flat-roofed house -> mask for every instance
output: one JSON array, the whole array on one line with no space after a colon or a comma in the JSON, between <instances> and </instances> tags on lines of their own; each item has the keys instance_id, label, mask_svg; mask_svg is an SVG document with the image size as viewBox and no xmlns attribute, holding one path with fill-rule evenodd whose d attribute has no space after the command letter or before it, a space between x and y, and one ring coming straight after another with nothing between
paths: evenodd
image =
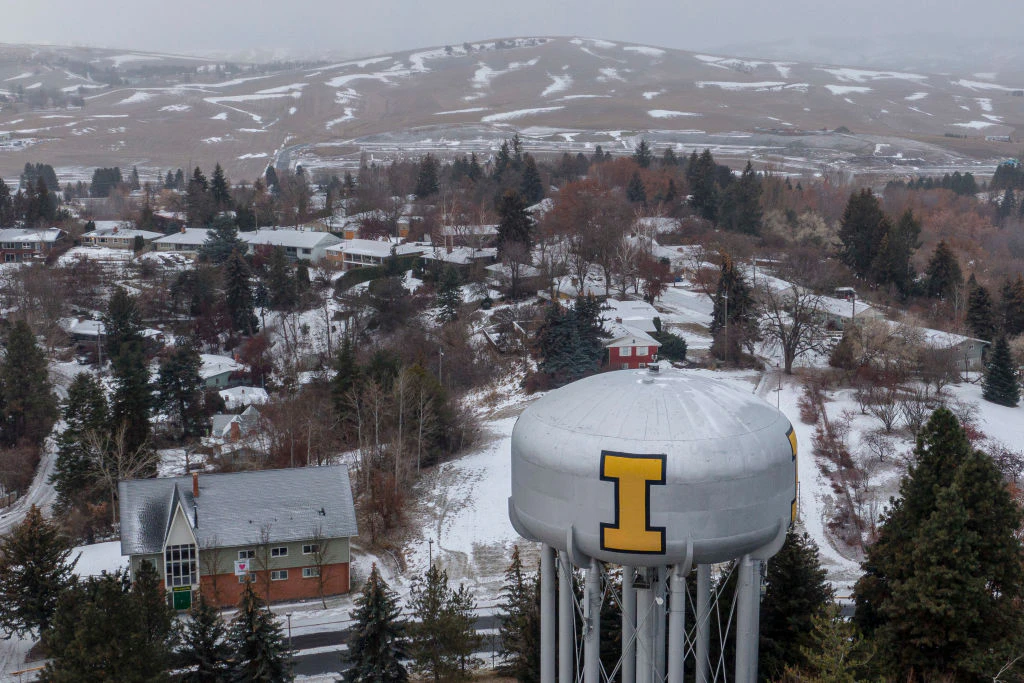
<instances>
[{"instance_id":1,"label":"flat-roofed house","mask_svg":"<svg viewBox=\"0 0 1024 683\"><path fill-rule=\"evenodd\" d=\"M343 465L255 471L120 481L118 486L121 527L121 554L128 557L131 574L138 572L144 562L152 563L163 581L175 609L189 609L198 590L211 602L222 607L237 604L245 580L252 580L255 590L268 600L295 600L350 592L350 540L358 534L348 469Z\"/></svg>"},{"instance_id":2,"label":"flat-roofed house","mask_svg":"<svg viewBox=\"0 0 1024 683\"><path fill-rule=\"evenodd\" d=\"M326 257L329 262L336 265L340 264L345 271L360 267L381 265L391 254L393 249L396 256L404 256L424 253L432 248L431 244L419 243L398 244L388 241L357 239L351 239L326 248Z\"/></svg>"},{"instance_id":3,"label":"flat-roofed house","mask_svg":"<svg viewBox=\"0 0 1024 683\"><path fill-rule=\"evenodd\" d=\"M184 228L177 232L163 236L153 241L154 248L158 251L173 251L193 254L197 253L208 238L210 230L203 228Z\"/></svg>"},{"instance_id":4,"label":"flat-roofed house","mask_svg":"<svg viewBox=\"0 0 1024 683\"><path fill-rule=\"evenodd\" d=\"M118 249L134 249L137 236L145 246L164 235L158 232L134 229L130 224L114 221L97 221L95 229L82 235L82 243L87 245L113 248Z\"/></svg>"},{"instance_id":5,"label":"flat-roofed house","mask_svg":"<svg viewBox=\"0 0 1024 683\"><path fill-rule=\"evenodd\" d=\"M239 238L248 243L250 253L261 247L271 248L281 247L284 251L286 256L291 260L307 260L313 263L317 263L326 257L326 248L340 243L342 239L330 233L303 230L271 228L239 233Z\"/></svg>"}]
</instances>

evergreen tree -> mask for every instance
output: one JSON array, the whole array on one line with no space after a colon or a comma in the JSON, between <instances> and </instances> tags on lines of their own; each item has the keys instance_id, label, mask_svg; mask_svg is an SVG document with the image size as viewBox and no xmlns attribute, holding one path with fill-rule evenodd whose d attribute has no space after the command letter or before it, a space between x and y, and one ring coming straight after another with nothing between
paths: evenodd
<instances>
[{"instance_id":1,"label":"evergreen tree","mask_svg":"<svg viewBox=\"0 0 1024 683\"><path fill-rule=\"evenodd\" d=\"M284 249L280 247L273 247L270 253L267 264L267 284L270 307L276 310L288 311L294 308L297 302L297 293L294 281L291 276L289 264Z\"/></svg>"},{"instance_id":2,"label":"evergreen tree","mask_svg":"<svg viewBox=\"0 0 1024 683\"><path fill-rule=\"evenodd\" d=\"M672 168L679 165L679 161L672 147L668 146L664 152L661 161L662 166L668 168Z\"/></svg>"},{"instance_id":3,"label":"evergreen tree","mask_svg":"<svg viewBox=\"0 0 1024 683\"><path fill-rule=\"evenodd\" d=\"M996 216L999 222L1002 222L1011 216L1016 212L1016 199L1014 190L1008 187L1004 192L1002 197L996 208Z\"/></svg>"},{"instance_id":4,"label":"evergreen tree","mask_svg":"<svg viewBox=\"0 0 1024 683\"><path fill-rule=\"evenodd\" d=\"M210 193L209 183L199 167L197 165L186 189L186 214L189 225L196 226L209 225L215 213L215 206Z\"/></svg>"},{"instance_id":5,"label":"evergreen tree","mask_svg":"<svg viewBox=\"0 0 1024 683\"><path fill-rule=\"evenodd\" d=\"M25 320L16 320L8 334L6 354L0 364L0 393L3 421L0 425L0 441L7 446L13 446L24 440L34 445L40 445L50 431L57 416L57 404L49 382L47 360L42 350L38 348L35 337Z\"/></svg>"},{"instance_id":6,"label":"evergreen tree","mask_svg":"<svg viewBox=\"0 0 1024 683\"><path fill-rule=\"evenodd\" d=\"M229 646L235 657L231 680L237 683L280 683L292 680L290 657L280 624L276 620L262 599L255 591L251 581L245 580L237 614L231 623L228 639Z\"/></svg>"},{"instance_id":7,"label":"evergreen tree","mask_svg":"<svg viewBox=\"0 0 1024 683\"><path fill-rule=\"evenodd\" d=\"M859 276L865 277L869 275L882 239L890 231L890 225L877 199L869 188L852 194L844 211L838 236L841 243L839 251L840 259L856 272Z\"/></svg>"},{"instance_id":8,"label":"evergreen tree","mask_svg":"<svg viewBox=\"0 0 1024 683\"><path fill-rule=\"evenodd\" d=\"M765 593L761 605L760 632L760 674L769 680L777 680L787 666L798 667L807 664L802 649L813 645L814 617L821 615L832 598L832 591L826 581L826 571L820 567L817 545L806 533L800 534L791 529L780 552L768 561Z\"/></svg>"},{"instance_id":9,"label":"evergreen tree","mask_svg":"<svg viewBox=\"0 0 1024 683\"><path fill-rule=\"evenodd\" d=\"M133 166L131 173L129 177L129 186L132 191L137 191L141 189L140 177L136 166Z\"/></svg>"},{"instance_id":10,"label":"evergreen tree","mask_svg":"<svg viewBox=\"0 0 1024 683\"><path fill-rule=\"evenodd\" d=\"M495 181L500 182L504 175L508 170L511 164L511 156L510 156L508 140L504 140L502 143L496 156L492 176Z\"/></svg>"},{"instance_id":11,"label":"evergreen tree","mask_svg":"<svg viewBox=\"0 0 1024 683\"><path fill-rule=\"evenodd\" d=\"M627 199L633 203L646 204L647 198L645 186L638 172L634 171L628 183L626 193Z\"/></svg>"},{"instance_id":12,"label":"evergreen tree","mask_svg":"<svg viewBox=\"0 0 1024 683\"><path fill-rule=\"evenodd\" d=\"M471 656L480 640L473 628L475 601L471 591L461 584L457 590L450 587L447 572L434 565L429 568L425 575L415 577L410 592L409 609L414 619L407 626L409 634L409 652L415 672L436 682L464 680L470 678Z\"/></svg>"},{"instance_id":13,"label":"evergreen tree","mask_svg":"<svg viewBox=\"0 0 1024 683\"><path fill-rule=\"evenodd\" d=\"M200 375L202 362L197 344L193 338L185 336L176 338L175 346L160 363L157 385L159 406L170 413L180 426L182 440L188 436L199 436L203 434L206 426L203 405L204 382Z\"/></svg>"},{"instance_id":14,"label":"evergreen tree","mask_svg":"<svg viewBox=\"0 0 1024 683\"><path fill-rule=\"evenodd\" d=\"M712 349L716 356L726 361L737 360L743 347L759 339L756 313L752 290L746 279L736 266L730 255L723 252L719 280L713 302L712 320L710 328L714 340Z\"/></svg>"},{"instance_id":15,"label":"evergreen tree","mask_svg":"<svg viewBox=\"0 0 1024 683\"><path fill-rule=\"evenodd\" d=\"M415 191L417 198L422 200L437 193L439 189L439 164L436 158L429 153L424 156L420 162Z\"/></svg>"},{"instance_id":16,"label":"evergreen tree","mask_svg":"<svg viewBox=\"0 0 1024 683\"><path fill-rule=\"evenodd\" d=\"M438 320L443 324L457 320L463 300L458 271L450 265L446 265L442 271L438 283L438 291L436 304L440 309Z\"/></svg>"},{"instance_id":17,"label":"evergreen tree","mask_svg":"<svg viewBox=\"0 0 1024 683\"><path fill-rule=\"evenodd\" d=\"M520 191L526 203L530 205L535 204L543 199L545 194L542 179L534 159L532 155L525 155L524 168L520 185Z\"/></svg>"},{"instance_id":18,"label":"evergreen tree","mask_svg":"<svg viewBox=\"0 0 1024 683\"><path fill-rule=\"evenodd\" d=\"M528 251L532 247L534 223L533 219L527 210L527 205L520 194L512 189L504 193L500 199L497 208L500 220L497 231L499 257L507 249L519 247Z\"/></svg>"},{"instance_id":19,"label":"evergreen tree","mask_svg":"<svg viewBox=\"0 0 1024 683\"><path fill-rule=\"evenodd\" d=\"M76 375L69 387L63 413L65 428L58 437L58 450L52 482L57 493L57 510L62 514L67 514L71 509L95 498L96 456L87 441L89 433L99 433L109 429L108 421L109 417L105 391L98 378L85 372Z\"/></svg>"},{"instance_id":20,"label":"evergreen tree","mask_svg":"<svg viewBox=\"0 0 1024 683\"><path fill-rule=\"evenodd\" d=\"M856 583L857 622L876 645L893 678L904 680L985 680L1018 653L1024 617L1016 607L1024 592L1024 568L1021 563L1022 546L1015 534L1023 518L1003 481L999 469L989 456L973 450L961 425L948 409L938 409L918 434L914 455L916 460L900 483L900 497L883 517L877 541L868 549L864 567L866 574Z\"/></svg>"},{"instance_id":21,"label":"evergreen tree","mask_svg":"<svg viewBox=\"0 0 1024 683\"><path fill-rule=\"evenodd\" d=\"M280 192L280 188L279 179L274 166L272 165L268 165L264 174L266 188L275 194Z\"/></svg>"},{"instance_id":22,"label":"evergreen tree","mask_svg":"<svg viewBox=\"0 0 1024 683\"><path fill-rule=\"evenodd\" d=\"M204 594L200 592L197 602L193 605L188 622L183 626L180 645L177 651L178 667L185 670L180 683L227 683L230 675L230 660L232 653L226 640L227 629L217 609L206 600Z\"/></svg>"},{"instance_id":23,"label":"evergreen tree","mask_svg":"<svg viewBox=\"0 0 1024 683\"><path fill-rule=\"evenodd\" d=\"M705 220L716 222L719 202L717 184L715 174L716 165L709 149L705 149L703 153L698 157L695 150L690 159L687 170L687 176L691 190L691 204Z\"/></svg>"},{"instance_id":24,"label":"evergreen tree","mask_svg":"<svg viewBox=\"0 0 1024 683\"><path fill-rule=\"evenodd\" d=\"M1024 277L1019 275L1015 280L1007 280L1001 290L1002 329L1005 334L1011 337L1024 333Z\"/></svg>"},{"instance_id":25,"label":"evergreen tree","mask_svg":"<svg viewBox=\"0 0 1024 683\"><path fill-rule=\"evenodd\" d=\"M52 627L44 636L43 642L51 656L39 680L51 683L76 683L84 681L117 681L127 683L149 683L169 680L168 671L173 640L171 611L167 603L163 585L151 563L145 562L133 589L125 574L105 574L99 577L91 577L63 592L59 599Z\"/></svg>"},{"instance_id":26,"label":"evergreen tree","mask_svg":"<svg viewBox=\"0 0 1024 683\"><path fill-rule=\"evenodd\" d=\"M983 398L991 402L1010 407L1016 407L1020 399L1020 390L1017 370L1009 349L1008 343L1005 336L1000 336L995 342L991 356L987 365L983 381Z\"/></svg>"},{"instance_id":27,"label":"evergreen tree","mask_svg":"<svg viewBox=\"0 0 1024 683\"><path fill-rule=\"evenodd\" d=\"M235 251L245 255L248 249L248 244L238 236L238 230L234 220L226 216L222 216L215 219L207 234L207 238L199 249L199 257L216 265L224 264Z\"/></svg>"},{"instance_id":28,"label":"evergreen tree","mask_svg":"<svg viewBox=\"0 0 1024 683\"><path fill-rule=\"evenodd\" d=\"M721 204L719 212L719 224L723 229L753 235L759 234L762 222L761 195L762 191L760 179L749 160L738 182L730 184L722 194Z\"/></svg>"},{"instance_id":29,"label":"evergreen tree","mask_svg":"<svg viewBox=\"0 0 1024 683\"><path fill-rule=\"evenodd\" d=\"M472 152L470 158L469 166L467 170L467 176L471 181L476 182L483 176L483 172L476 154Z\"/></svg>"},{"instance_id":30,"label":"evergreen tree","mask_svg":"<svg viewBox=\"0 0 1024 683\"><path fill-rule=\"evenodd\" d=\"M833 683L859 683L873 678L866 669L874 657L874 648L862 638L855 625L840 615L840 607L832 602L824 612L812 618L814 628L811 634L811 644L800 648L805 664L798 671L789 666L780 680L797 682L814 681Z\"/></svg>"},{"instance_id":31,"label":"evergreen tree","mask_svg":"<svg viewBox=\"0 0 1024 683\"><path fill-rule=\"evenodd\" d=\"M226 210L231 204L230 185L220 164L216 163L215 168L210 183L210 195L216 210Z\"/></svg>"},{"instance_id":32,"label":"evergreen tree","mask_svg":"<svg viewBox=\"0 0 1024 683\"><path fill-rule=\"evenodd\" d=\"M947 243L943 240L938 243L925 271L928 296L949 300L963 283L963 275L956 257Z\"/></svg>"},{"instance_id":33,"label":"evergreen tree","mask_svg":"<svg viewBox=\"0 0 1024 683\"><path fill-rule=\"evenodd\" d=\"M72 585L74 579L73 570L78 558L69 562L72 547L57 525L45 519L37 506L32 505L22 522L0 540L0 628L11 634L24 635L34 630L43 635L50 627L60 595Z\"/></svg>"},{"instance_id":34,"label":"evergreen tree","mask_svg":"<svg viewBox=\"0 0 1024 683\"><path fill-rule=\"evenodd\" d=\"M360 595L355 601L356 608L350 614L355 623L348 640L348 650L343 659L350 667L344 672L343 680L349 683L403 683L409 678L402 661L405 656L402 640L405 626L399 619L401 612L396 595L380 575L375 563Z\"/></svg>"},{"instance_id":35,"label":"evergreen tree","mask_svg":"<svg viewBox=\"0 0 1024 683\"><path fill-rule=\"evenodd\" d=\"M994 340L997 328L995 308L990 294L987 288L978 284L972 274L968 282L969 297L967 312L967 324L971 334L980 339L988 341Z\"/></svg>"},{"instance_id":36,"label":"evergreen tree","mask_svg":"<svg viewBox=\"0 0 1024 683\"><path fill-rule=\"evenodd\" d=\"M350 337L346 335L343 339L334 363L335 374L332 380L331 386L332 398L336 412L339 416L348 414L351 394L361 380L362 372L355 356L355 351Z\"/></svg>"},{"instance_id":37,"label":"evergreen tree","mask_svg":"<svg viewBox=\"0 0 1024 683\"><path fill-rule=\"evenodd\" d=\"M501 637L501 655L504 660L502 671L522 683L540 683L540 652L539 632L540 628L539 597L536 580L531 580L524 572L518 545L514 547L511 563L505 573L505 582L502 589L501 618L499 629Z\"/></svg>"},{"instance_id":38,"label":"evergreen tree","mask_svg":"<svg viewBox=\"0 0 1024 683\"><path fill-rule=\"evenodd\" d=\"M135 298L127 294L123 288L117 287L111 297L104 323L108 336L108 353L111 359L115 387L111 403L111 417L115 428L125 427L125 452L133 453L146 448L150 434L150 423L149 418L152 399L151 387L142 334L141 315Z\"/></svg>"},{"instance_id":39,"label":"evergreen tree","mask_svg":"<svg viewBox=\"0 0 1024 683\"><path fill-rule=\"evenodd\" d=\"M649 168L653 159L653 153L645 138L642 138L635 148L632 157L633 161L641 168Z\"/></svg>"},{"instance_id":40,"label":"evergreen tree","mask_svg":"<svg viewBox=\"0 0 1024 683\"><path fill-rule=\"evenodd\" d=\"M576 299L573 306L564 310L557 306L550 306L538 333L538 349L541 359L538 364L538 369L548 376L553 386L560 386L597 372L606 354L601 340L608 335L603 331L600 313L600 303L590 297Z\"/></svg>"},{"instance_id":41,"label":"evergreen tree","mask_svg":"<svg viewBox=\"0 0 1024 683\"><path fill-rule=\"evenodd\" d=\"M228 310L232 323L232 330L248 335L255 333L258 329L258 321L254 311L254 301L251 280L251 274L248 264L243 256L237 251L233 251L225 264L224 278L225 282L225 297Z\"/></svg>"},{"instance_id":42,"label":"evergreen tree","mask_svg":"<svg viewBox=\"0 0 1024 683\"><path fill-rule=\"evenodd\" d=\"M880 284L894 286L898 292L905 296L909 294L915 275L911 260L914 252L919 245L920 222L915 219L909 208L894 226L887 217L883 217L881 230L885 230L872 262L870 276Z\"/></svg>"}]
</instances>

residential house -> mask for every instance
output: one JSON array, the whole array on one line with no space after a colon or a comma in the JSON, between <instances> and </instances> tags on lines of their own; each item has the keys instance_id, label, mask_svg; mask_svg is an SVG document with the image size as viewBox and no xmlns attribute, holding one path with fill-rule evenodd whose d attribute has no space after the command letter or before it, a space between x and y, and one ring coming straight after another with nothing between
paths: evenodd
<instances>
[{"instance_id":1,"label":"residential house","mask_svg":"<svg viewBox=\"0 0 1024 683\"><path fill-rule=\"evenodd\" d=\"M921 335L921 339L925 346L933 350L949 353L957 368L966 371L979 371L984 370L989 348L992 344L987 341L957 334L928 328L916 328Z\"/></svg>"},{"instance_id":2,"label":"residential house","mask_svg":"<svg viewBox=\"0 0 1024 683\"><path fill-rule=\"evenodd\" d=\"M204 382L205 388L225 388L237 384L236 376L245 370L245 366L229 357L211 354L200 354L202 363L199 373Z\"/></svg>"},{"instance_id":3,"label":"residential house","mask_svg":"<svg viewBox=\"0 0 1024 683\"><path fill-rule=\"evenodd\" d=\"M660 313L650 304L644 301L628 300L621 301L613 298L608 298L601 304L601 316L628 327L650 333L657 330L653 320L660 317Z\"/></svg>"},{"instance_id":4,"label":"residential house","mask_svg":"<svg viewBox=\"0 0 1024 683\"><path fill-rule=\"evenodd\" d=\"M608 352L607 362L610 369L634 369L643 368L657 360L657 354L661 344L648 333L616 322L605 322L604 329L611 335L603 343Z\"/></svg>"},{"instance_id":5,"label":"residential house","mask_svg":"<svg viewBox=\"0 0 1024 683\"><path fill-rule=\"evenodd\" d=\"M508 264L499 262L485 266L486 282L493 287L501 289L510 287L513 273L511 268ZM519 287L528 290L537 286L535 281L540 277L540 272L535 266L523 264L518 269Z\"/></svg>"},{"instance_id":6,"label":"residential house","mask_svg":"<svg viewBox=\"0 0 1024 683\"><path fill-rule=\"evenodd\" d=\"M818 309L823 317L824 326L829 329L842 331L849 322L859 325L868 320L884 320L884 314L879 309L875 308L863 301L856 299L846 300L824 296L819 299L820 303Z\"/></svg>"},{"instance_id":7,"label":"residential house","mask_svg":"<svg viewBox=\"0 0 1024 683\"><path fill-rule=\"evenodd\" d=\"M82 243L86 245L112 248L117 249L127 249L134 250L137 236L145 246L163 236L162 233L143 230L133 229L130 224L117 221L96 221L95 229L82 235Z\"/></svg>"},{"instance_id":8,"label":"residential house","mask_svg":"<svg viewBox=\"0 0 1024 683\"><path fill-rule=\"evenodd\" d=\"M295 600L350 592L350 540L358 534L348 469L343 465L217 474L193 473L189 476L121 481L118 486L121 533L121 554L128 557L131 575L139 571L144 561L154 565L176 610L189 609L197 590L216 606L236 605L246 579L267 600Z\"/></svg>"},{"instance_id":9,"label":"residential house","mask_svg":"<svg viewBox=\"0 0 1024 683\"><path fill-rule=\"evenodd\" d=\"M168 251L183 252L196 255L208 238L209 230L205 228L183 228L178 232L161 237L153 241L154 249L161 252Z\"/></svg>"},{"instance_id":10,"label":"residential house","mask_svg":"<svg viewBox=\"0 0 1024 683\"><path fill-rule=\"evenodd\" d=\"M430 243L408 243L404 244L388 241L357 239L350 239L325 249L327 261L332 264L339 265L345 270L362 267L380 265L392 254L392 248L397 256L403 256L423 253L431 248Z\"/></svg>"},{"instance_id":11,"label":"residential house","mask_svg":"<svg viewBox=\"0 0 1024 683\"><path fill-rule=\"evenodd\" d=\"M493 263L497 260L497 250L493 248L449 247L445 248L434 244L432 249L424 252L422 258L424 267L440 268L446 265L451 265L464 274L470 271L477 264L484 266Z\"/></svg>"},{"instance_id":12,"label":"residential house","mask_svg":"<svg viewBox=\"0 0 1024 683\"><path fill-rule=\"evenodd\" d=\"M67 235L64 231L57 228L37 229L8 228L0 230L0 252L5 263L19 262L35 258L44 258L63 243L67 243Z\"/></svg>"},{"instance_id":13,"label":"residential house","mask_svg":"<svg viewBox=\"0 0 1024 683\"><path fill-rule=\"evenodd\" d=\"M259 387L245 386L237 386L224 389L218 392L220 396L224 401L227 410L235 410L249 406L256 405L263 405L269 401L269 397L268 392L264 389Z\"/></svg>"},{"instance_id":14,"label":"residential house","mask_svg":"<svg viewBox=\"0 0 1024 683\"><path fill-rule=\"evenodd\" d=\"M247 232L239 232L239 238L248 243L251 254L260 247L273 248L283 248L287 257L291 260L306 260L316 264L326 257L326 248L337 244L343 241L338 237L329 233L302 230L270 228Z\"/></svg>"},{"instance_id":15,"label":"residential house","mask_svg":"<svg viewBox=\"0 0 1024 683\"><path fill-rule=\"evenodd\" d=\"M211 429L210 434L211 438L223 442L236 443L252 434L258 427L260 415L259 411L252 405L240 414L214 414L211 418Z\"/></svg>"}]
</instances>

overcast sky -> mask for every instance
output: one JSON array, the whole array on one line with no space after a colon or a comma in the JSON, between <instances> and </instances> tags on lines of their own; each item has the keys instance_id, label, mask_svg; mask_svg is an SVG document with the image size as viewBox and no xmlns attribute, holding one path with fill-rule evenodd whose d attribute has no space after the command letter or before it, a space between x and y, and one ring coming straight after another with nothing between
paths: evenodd
<instances>
[{"instance_id":1,"label":"overcast sky","mask_svg":"<svg viewBox=\"0 0 1024 683\"><path fill-rule=\"evenodd\" d=\"M254 48L298 50L306 54L368 55L427 46L523 35L578 35L685 49L707 49L718 46L806 39L824 36L853 39L869 35L944 34L984 38L1020 34L1024 27L1020 0L972 0L968 6L961 0L619 0L298 0L97 0L48 0L40 2L10 0L0 13L0 42L56 43L180 52L237 52Z\"/></svg>"}]
</instances>

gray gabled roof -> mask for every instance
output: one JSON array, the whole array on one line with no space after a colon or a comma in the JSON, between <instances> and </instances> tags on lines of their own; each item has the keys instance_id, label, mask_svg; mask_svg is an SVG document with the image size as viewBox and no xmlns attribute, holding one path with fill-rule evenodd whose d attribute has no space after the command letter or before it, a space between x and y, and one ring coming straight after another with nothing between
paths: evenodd
<instances>
[{"instance_id":1,"label":"gray gabled roof","mask_svg":"<svg viewBox=\"0 0 1024 683\"><path fill-rule=\"evenodd\" d=\"M160 553L176 506L180 503L201 548L255 545L261 542L261 529L268 528L270 542L285 542L311 539L319 531L323 538L353 537L358 534L348 470L344 465L199 475L199 498L192 497L192 476L121 481L118 488L121 525L121 555Z\"/></svg>"}]
</instances>

